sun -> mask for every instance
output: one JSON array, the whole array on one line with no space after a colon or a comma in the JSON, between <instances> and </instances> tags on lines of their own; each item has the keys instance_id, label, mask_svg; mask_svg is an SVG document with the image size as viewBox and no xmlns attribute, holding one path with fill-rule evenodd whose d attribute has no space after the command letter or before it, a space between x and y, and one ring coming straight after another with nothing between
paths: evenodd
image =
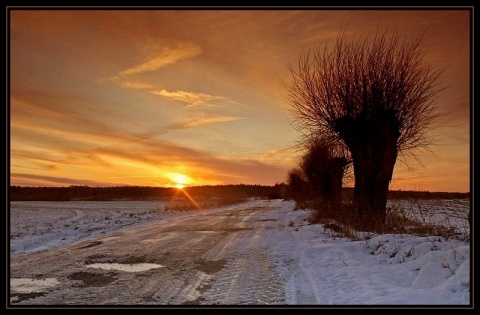
<instances>
[{"instance_id":1,"label":"sun","mask_svg":"<svg viewBox=\"0 0 480 315\"><path fill-rule=\"evenodd\" d=\"M172 179L175 184L174 187L176 187L178 189L183 189L190 181L189 177L183 174L177 173L172 176Z\"/></svg>"}]
</instances>

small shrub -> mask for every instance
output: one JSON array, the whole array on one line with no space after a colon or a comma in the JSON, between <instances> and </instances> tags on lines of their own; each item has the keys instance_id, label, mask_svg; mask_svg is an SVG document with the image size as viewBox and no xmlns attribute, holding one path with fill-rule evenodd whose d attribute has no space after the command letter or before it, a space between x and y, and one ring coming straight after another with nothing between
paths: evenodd
<instances>
[{"instance_id":1,"label":"small shrub","mask_svg":"<svg viewBox=\"0 0 480 315\"><path fill-rule=\"evenodd\" d=\"M385 222L376 219L374 217L370 218L369 227L373 226L376 233L411 234L421 236L437 235L447 239L451 237L455 237L468 242L470 238L468 214L465 210L455 211L456 208L467 207L465 204L458 205L454 203L448 208L446 204L440 200L432 203L416 200L403 200L403 203L396 202L391 204L387 209L387 213ZM338 207L334 207L320 198L314 200L305 201L302 206L312 210L311 215L308 221L313 224L323 224L325 228L329 230L326 234L334 232L335 236L342 236L357 240L361 231L369 230L362 224L367 220L360 220L350 203L343 203ZM452 218L465 221L464 225L453 225ZM443 215L440 221L438 215Z\"/></svg>"}]
</instances>

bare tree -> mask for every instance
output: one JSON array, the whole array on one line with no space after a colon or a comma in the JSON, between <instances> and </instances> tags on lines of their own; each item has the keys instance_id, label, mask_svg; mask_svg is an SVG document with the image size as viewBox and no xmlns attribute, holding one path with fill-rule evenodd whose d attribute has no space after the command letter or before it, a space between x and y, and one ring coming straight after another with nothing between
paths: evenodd
<instances>
[{"instance_id":1,"label":"bare tree","mask_svg":"<svg viewBox=\"0 0 480 315\"><path fill-rule=\"evenodd\" d=\"M302 197L304 193L307 189L307 181L302 170L298 168L294 168L289 171L289 172L287 176L287 182L289 189L289 194L288 192L289 197L295 199L293 200L297 200Z\"/></svg>"},{"instance_id":2,"label":"bare tree","mask_svg":"<svg viewBox=\"0 0 480 315\"><path fill-rule=\"evenodd\" d=\"M346 147L341 143L336 143L327 138L319 136L312 136L307 140L305 140L306 152L303 156L300 162L300 168L304 173L307 178L309 183L313 190L325 201L327 205L332 207L334 210L338 210L341 204L341 194L343 179L348 166L351 162L349 158L349 153Z\"/></svg>"},{"instance_id":3,"label":"bare tree","mask_svg":"<svg viewBox=\"0 0 480 315\"><path fill-rule=\"evenodd\" d=\"M402 153L410 153L419 148L426 148L432 140L428 132L432 122L436 116L435 105L436 96L439 91L438 82L444 69L435 69L424 61L425 53L421 46L424 34L413 40L402 39L395 31L389 37L386 30L381 36L377 33L371 41L368 36L361 38L347 38L345 30L339 36L332 50L327 47L304 50L300 56L297 69L289 66L292 77L291 83L284 84L288 91L294 119L297 127L311 134L321 133L343 141L349 149L353 163L355 182L353 202L354 207L360 216L372 224L385 221L388 189L398 155Z\"/></svg>"}]
</instances>

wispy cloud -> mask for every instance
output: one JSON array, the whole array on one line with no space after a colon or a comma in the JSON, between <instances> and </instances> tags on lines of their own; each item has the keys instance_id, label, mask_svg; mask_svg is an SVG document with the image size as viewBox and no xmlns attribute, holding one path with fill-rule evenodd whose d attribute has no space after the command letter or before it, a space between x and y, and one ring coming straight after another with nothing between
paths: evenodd
<instances>
[{"instance_id":1,"label":"wispy cloud","mask_svg":"<svg viewBox=\"0 0 480 315\"><path fill-rule=\"evenodd\" d=\"M111 182L100 181L96 181L80 179L76 179L65 177L60 177L39 175L19 173L12 173L10 180L13 185L30 186L56 186L79 185L102 186L114 186L115 184Z\"/></svg>"},{"instance_id":2,"label":"wispy cloud","mask_svg":"<svg viewBox=\"0 0 480 315\"><path fill-rule=\"evenodd\" d=\"M119 72L118 75L111 77L112 80L123 88L142 90L148 90L151 94L182 102L187 103L187 107L208 106L212 106L209 102L220 100L228 100L228 98L221 96L217 96L203 93L184 91L168 91L164 89L160 90L156 90L153 84L138 81L134 80L130 80L130 75L138 74L157 70L165 66L176 63L178 61L194 57L202 53L202 49L198 46L191 43L182 43L172 47L164 47L157 56L147 61Z\"/></svg>"},{"instance_id":3,"label":"wispy cloud","mask_svg":"<svg viewBox=\"0 0 480 315\"><path fill-rule=\"evenodd\" d=\"M284 167L251 159L235 159L218 157L207 152L176 145L170 142L151 139L145 139L141 141L131 143L127 146L114 146L97 148L82 152L72 152L58 147L58 157L51 157L30 153L26 151L16 152L12 157L13 166L11 176L11 185L32 185L61 186L74 184L99 185L151 185L153 180L160 185L168 185L171 181L169 174L173 172L179 172L192 178L194 184L249 183L271 184L276 181L281 181L286 171ZM183 127L187 128L209 123L233 120L237 118L221 117L207 117L203 119L192 119L178 124L177 128ZM69 175L63 175L68 168ZM47 169L48 164L54 166ZM102 178L97 180L92 178Z\"/></svg>"},{"instance_id":4,"label":"wispy cloud","mask_svg":"<svg viewBox=\"0 0 480 315\"><path fill-rule=\"evenodd\" d=\"M210 116L208 117L201 117L183 121L173 124L168 128L171 129L184 129L196 127L203 125L222 122L226 122L237 121L243 119L242 117L228 116Z\"/></svg>"},{"instance_id":5,"label":"wispy cloud","mask_svg":"<svg viewBox=\"0 0 480 315\"><path fill-rule=\"evenodd\" d=\"M300 152L298 146L292 146L285 148L276 150L272 150L261 154L256 159L265 163L274 163L278 165L286 165L290 166L294 164L294 163L298 157Z\"/></svg>"},{"instance_id":6,"label":"wispy cloud","mask_svg":"<svg viewBox=\"0 0 480 315\"><path fill-rule=\"evenodd\" d=\"M142 134L130 135L122 141L114 141L107 145L101 145L96 148L117 146L125 144L134 143L144 141L158 136L163 135L176 130L193 128L198 127L204 125L215 123L236 121L244 119L243 117L229 116L204 116L200 117L181 121L169 124L158 129L152 132Z\"/></svg>"},{"instance_id":7,"label":"wispy cloud","mask_svg":"<svg viewBox=\"0 0 480 315\"><path fill-rule=\"evenodd\" d=\"M251 159L237 159L217 157L207 152L176 145L172 143L151 139L147 139L140 143L136 143L133 150L128 152L116 147L98 149L94 152L99 158L109 161L114 167L108 170L110 176L122 176L126 174L156 176L161 182L164 175L172 171L182 173L194 178L194 183L250 183L271 184L276 181L282 181L286 170L283 166L263 162ZM132 183L137 182L132 177ZM142 177L138 177L139 182Z\"/></svg>"},{"instance_id":8,"label":"wispy cloud","mask_svg":"<svg viewBox=\"0 0 480 315\"><path fill-rule=\"evenodd\" d=\"M170 92L163 89L161 90L151 91L151 94L157 95L179 101L184 102L190 104L186 107L202 106L209 105L208 102L216 100L225 100L228 98L221 96L217 96L201 93L181 91Z\"/></svg>"},{"instance_id":9,"label":"wispy cloud","mask_svg":"<svg viewBox=\"0 0 480 315\"><path fill-rule=\"evenodd\" d=\"M135 74L157 70L167 65L175 63L180 60L194 57L202 53L202 49L198 46L190 43L182 43L174 47L164 47L160 53L155 57L147 61L132 67L128 68L124 70L119 73L120 76L124 76L128 75Z\"/></svg>"},{"instance_id":10,"label":"wispy cloud","mask_svg":"<svg viewBox=\"0 0 480 315\"><path fill-rule=\"evenodd\" d=\"M139 89L137 90L146 89L153 89L154 87L152 84L139 82L137 81L121 81L119 83L121 87L131 89Z\"/></svg>"}]
</instances>

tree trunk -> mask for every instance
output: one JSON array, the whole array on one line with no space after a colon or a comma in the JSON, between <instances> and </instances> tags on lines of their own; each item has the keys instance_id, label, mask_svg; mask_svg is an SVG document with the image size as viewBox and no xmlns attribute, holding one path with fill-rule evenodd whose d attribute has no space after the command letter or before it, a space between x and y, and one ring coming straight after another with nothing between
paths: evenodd
<instances>
[{"instance_id":1,"label":"tree trunk","mask_svg":"<svg viewBox=\"0 0 480 315\"><path fill-rule=\"evenodd\" d=\"M345 158L335 157L331 157L325 160L319 160L315 167L317 167L316 171L311 173L309 179L317 195L324 199L327 204L336 210L340 209L341 203L341 195L343 179L345 168L348 163Z\"/></svg>"},{"instance_id":2,"label":"tree trunk","mask_svg":"<svg viewBox=\"0 0 480 315\"><path fill-rule=\"evenodd\" d=\"M386 216L386 207L389 184L393 170L394 163L384 161L384 165L374 164L372 160L360 154L358 154L354 161L354 167L355 183L353 201L353 205L360 217L364 221L366 229L373 229L380 224L384 224ZM390 171L390 176L383 176L388 174Z\"/></svg>"},{"instance_id":3,"label":"tree trunk","mask_svg":"<svg viewBox=\"0 0 480 315\"><path fill-rule=\"evenodd\" d=\"M344 174L346 165L348 164L346 158L333 158L331 169L331 180L330 178L332 188L329 193L329 197L334 208L338 210L341 206L341 195L343 179Z\"/></svg>"},{"instance_id":4,"label":"tree trunk","mask_svg":"<svg viewBox=\"0 0 480 315\"><path fill-rule=\"evenodd\" d=\"M383 110L372 115L374 116L360 115L354 118L344 117L337 121L337 130L350 150L353 162L355 181L353 205L362 220L366 229L376 229L380 227L385 223L386 213L386 207L389 184L392 178L394 167L398 155L397 144L399 136L399 125L396 119L393 111Z\"/></svg>"}]
</instances>

